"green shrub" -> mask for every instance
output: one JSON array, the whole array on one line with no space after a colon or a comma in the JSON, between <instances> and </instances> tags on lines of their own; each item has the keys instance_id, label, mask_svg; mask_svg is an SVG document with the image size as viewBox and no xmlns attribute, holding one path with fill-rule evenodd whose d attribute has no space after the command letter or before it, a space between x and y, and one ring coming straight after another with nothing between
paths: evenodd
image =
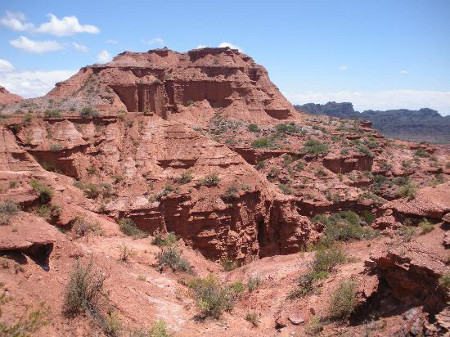
<instances>
[{"instance_id":1,"label":"green shrub","mask_svg":"<svg viewBox=\"0 0 450 337\"><path fill-rule=\"evenodd\" d=\"M151 243L159 247L169 247L176 243L179 239L174 233L170 232L166 234L164 234L160 231L156 231L153 235L154 235L154 237Z\"/></svg>"},{"instance_id":2,"label":"green shrub","mask_svg":"<svg viewBox=\"0 0 450 337\"><path fill-rule=\"evenodd\" d=\"M105 321L104 319L104 324L103 331L105 332L106 336L116 337L121 329L122 329L122 325L117 315L114 311L110 310L107 314Z\"/></svg>"},{"instance_id":3,"label":"green shrub","mask_svg":"<svg viewBox=\"0 0 450 337\"><path fill-rule=\"evenodd\" d=\"M28 307L25 311L21 316L21 317L15 324L10 319L6 322L0 322L0 336L5 337L30 337L34 335L41 328L49 323L48 319L50 312L50 308L43 303L41 303L38 309L31 311L33 312L28 313ZM12 301L12 298L8 297L2 288L4 284L0 283L0 288L2 292L0 294L0 319L2 315L1 306L8 302Z\"/></svg>"},{"instance_id":4,"label":"green shrub","mask_svg":"<svg viewBox=\"0 0 450 337\"><path fill-rule=\"evenodd\" d=\"M410 200L412 200L416 198L417 192L417 186L409 182L407 182L401 187L398 193L398 196L401 197L406 197Z\"/></svg>"},{"instance_id":5,"label":"green shrub","mask_svg":"<svg viewBox=\"0 0 450 337\"><path fill-rule=\"evenodd\" d=\"M410 241L411 240L413 236L417 234L416 228L411 226L405 225L404 225L399 229L399 233L406 241Z\"/></svg>"},{"instance_id":6,"label":"green shrub","mask_svg":"<svg viewBox=\"0 0 450 337\"><path fill-rule=\"evenodd\" d=\"M99 116L99 115L98 111L90 107L84 107L86 108L82 108L80 112L80 116L83 118L94 118Z\"/></svg>"},{"instance_id":7,"label":"green shrub","mask_svg":"<svg viewBox=\"0 0 450 337\"><path fill-rule=\"evenodd\" d=\"M421 148L419 149L415 152L414 156L422 158L426 158L430 157L430 154L425 150Z\"/></svg>"},{"instance_id":8,"label":"green shrub","mask_svg":"<svg viewBox=\"0 0 450 337\"><path fill-rule=\"evenodd\" d=\"M247 128L248 128L249 131L255 133L260 132L260 129L258 125L254 124L249 124Z\"/></svg>"},{"instance_id":9,"label":"green shrub","mask_svg":"<svg viewBox=\"0 0 450 337\"><path fill-rule=\"evenodd\" d=\"M272 139L266 138L268 137L262 137L264 138L259 138L252 142L252 147L255 148L272 148L276 147L276 146Z\"/></svg>"},{"instance_id":10,"label":"green shrub","mask_svg":"<svg viewBox=\"0 0 450 337\"><path fill-rule=\"evenodd\" d=\"M90 199L94 199L98 197L100 193L99 187L95 184L90 183L83 185L83 191L86 197Z\"/></svg>"},{"instance_id":11,"label":"green shrub","mask_svg":"<svg viewBox=\"0 0 450 337\"><path fill-rule=\"evenodd\" d=\"M61 116L61 112L57 110L53 110L49 109L44 112L44 116L47 118L60 118Z\"/></svg>"},{"instance_id":12,"label":"green shrub","mask_svg":"<svg viewBox=\"0 0 450 337\"><path fill-rule=\"evenodd\" d=\"M424 218L418 225L421 230L421 234L426 234L434 230L434 225L428 219Z\"/></svg>"},{"instance_id":13,"label":"green shrub","mask_svg":"<svg viewBox=\"0 0 450 337\"><path fill-rule=\"evenodd\" d=\"M252 292L258 288L263 284L263 281L260 276L253 276L248 279L247 284L248 291L251 293Z\"/></svg>"},{"instance_id":14,"label":"green shrub","mask_svg":"<svg viewBox=\"0 0 450 337\"><path fill-rule=\"evenodd\" d=\"M118 224L119 222L119 228L122 232L123 233L129 236L136 238L144 238L148 236L148 233L142 231L138 228L136 226L133 220L129 218L121 218L123 219L119 219Z\"/></svg>"},{"instance_id":15,"label":"green shrub","mask_svg":"<svg viewBox=\"0 0 450 337\"><path fill-rule=\"evenodd\" d=\"M53 196L53 191L50 187L43 184L35 179L31 179L30 185L37 194L38 192L38 197L39 201L41 204L45 204L50 202Z\"/></svg>"},{"instance_id":16,"label":"green shrub","mask_svg":"<svg viewBox=\"0 0 450 337\"><path fill-rule=\"evenodd\" d=\"M221 261L221 265L225 272L226 271L231 271L239 267L240 266L238 262L233 260L226 259Z\"/></svg>"},{"instance_id":17,"label":"green shrub","mask_svg":"<svg viewBox=\"0 0 450 337\"><path fill-rule=\"evenodd\" d=\"M365 220L367 224L371 225L374 222L375 218L374 214L371 212L367 210L363 210L361 214L364 219Z\"/></svg>"},{"instance_id":18,"label":"green shrub","mask_svg":"<svg viewBox=\"0 0 450 337\"><path fill-rule=\"evenodd\" d=\"M61 144L57 143L53 144L50 145L50 150L53 152L58 152L62 150L63 148L63 146Z\"/></svg>"},{"instance_id":19,"label":"green shrub","mask_svg":"<svg viewBox=\"0 0 450 337\"><path fill-rule=\"evenodd\" d=\"M192 100L188 100L184 105L187 107L193 105L194 103L194 101Z\"/></svg>"},{"instance_id":20,"label":"green shrub","mask_svg":"<svg viewBox=\"0 0 450 337\"><path fill-rule=\"evenodd\" d=\"M230 311L233 307L237 294L229 286L223 285L213 275L209 275L207 278L197 278L189 282L188 286L192 289L195 300L200 311L200 317L204 318L209 317L218 319L221 315L223 311Z\"/></svg>"},{"instance_id":21,"label":"green shrub","mask_svg":"<svg viewBox=\"0 0 450 337\"><path fill-rule=\"evenodd\" d=\"M336 320L340 320L348 318L354 311L357 304L356 291L356 283L352 280L342 280L338 287L332 295L330 303L329 314L330 318Z\"/></svg>"},{"instance_id":22,"label":"green shrub","mask_svg":"<svg viewBox=\"0 0 450 337\"><path fill-rule=\"evenodd\" d=\"M361 227L361 220L356 213L349 211L341 211L341 212L332 214L328 216L323 214L316 215L310 220L321 223L325 226L324 235L327 239L343 241L347 241L353 239L359 240L365 238L372 237L374 233L373 229Z\"/></svg>"},{"instance_id":23,"label":"green shrub","mask_svg":"<svg viewBox=\"0 0 450 337\"><path fill-rule=\"evenodd\" d=\"M199 180L199 181L197 184L197 186L205 186L209 187L218 185L218 184L220 181L220 179L218 175L216 174L210 174Z\"/></svg>"},{"instance_id":24,"label":"green shrub","mask_svg":"<svg viewBox=\"0 0 450 337\"><path fill-rule=\"evenodd\" d=\"M259 323L259 317L257 313L248 313L247 315L246 313L245 319L249 322L255 327L257 327Z\"/></svg>"},{"instance_id":25,"label":"green shrub","mask_svg":"<svg viewBox=\"0 0 450 337\"><path fill-rule=\"evenodd\" d=\"M229 203L230 203L238 199L238 189L236 186L232 186L228 188L225 193L220 195L221 198L224 202Z\"/></svg>"},{"instance_id":26,"label":"green shrub","mask_svg":"<svg viewBox=\"0 0 450 337\"><path fill-rule=\"evenodd\" d=\"M439 278L439 282L440 286L447 288L447 289L450 288L450 272L446 272Z\"/></svg>"},{"instance_id":27,"label":"green shrub","mask_svg":"<svg viewBox=\"0 0 450 337\"><path fill-rule=\"evenodd\" d=\"M283 184L279 184L278 187L283 193L287 195L291 195L293 193L291 189L288 185Z\"/></svg>"},{"instance_id":28,"label":"green shrub","mask_svg":"<svg viewBox=\"0 0 450 337\"><path fill-rule=\"evenodd\" d=\"M82 265L78 259L71 273L69 282L66 288L63 307L63 312L68 316L75 316L84 312L94 312L99 298L103 290L103 286L105 277L100 271L94 271L92 261L86 265Z\"/></svg>"},{"instance_id":29,"label":"green shrub","mask_svg":"<svg viewBox=\"0 0 450 337\"><path fill-rule=\"evenodd\" d=\"M100 225L96 222L92 222L85 219L85 218L81 216L77 216L74 221L72 226L72 230L76 237L83 237L89 234L98 234L100 231Z\"/></svg>"},{"instance_id":30,"label":"green shrub","mask_svg":"<svg viewBox=\"0 0 450 337\"><path fill-rule=\"evenodd\" d=\"M8 225L10 220L20 209L19 205L9 199L7 199L2 202L0 202L0 226Z\"/></svg>"},{"instance_id":31,"label":"green shrub","mask_svg":"<svg viewBox=\"0 0 450 337\"><path fill-rule=\"evenodd\" d=\"M316 157L322 155L326 155L328 152L328 145L324 144L317 140L311 139L310 138L305 144L302 150L302 152L306 154L310 154Z\"/></svg>"},{"instance_id":32,"label":"green shrub","mask_svg":"<svg viewBox=\"0 0 450 337\"><path fill-rule=\"evenodd\" d=\"M172 270L177 271L181 271L193 274L193 270L192 267L186 259L181 256L181 252L178 248L174 247L166 247L162 252L158 253L157 258L160 270L162 270L165 266L169 266Z\"/></svg>"},{"instance_id":33,"label":"green shrub","mask_svg":"<svg viewBox=\"0 0 450 337\"><path fill-rule=\"evenodd\" d=\"M289 123L282 123L275 126L275 130L279 133L287 133L285 134L299 133L303 130L294 123L295 122L291 122Z\"/></svg>"},{"instance_id":34,"label":"green shrub","mask_svg":"<svg viewBox=\"0 0 450 337\"><path fill-rule=\"evenodd\" d=\"M193 177L193 176L191 172L185 172L175 181L180 184L182 184L180 185L186 184L192 181Z\"/></svg>"},{"instance_id":35,"label":"green shrub","mask_svg":"<svg viewBox=\"0 0 450 337\"><path fill-rule=\"evenodd\" d=\"M265 162L263 159L261 162L260 160L257 164L256 162L255 168L258 170L264 169L265 167Z\"/></svg>"},{"instance_id":36,"label":"green shrub","mask_svg":"<svg viewBox=\"0 0 450 337\"><path fill-rule=\"evenodd\" d=\"M323 324L320 317L316 316L313 316L308 323L305 328L305 332L309 335L317 336L323 329Z\"/></svg>"}]
</instances>

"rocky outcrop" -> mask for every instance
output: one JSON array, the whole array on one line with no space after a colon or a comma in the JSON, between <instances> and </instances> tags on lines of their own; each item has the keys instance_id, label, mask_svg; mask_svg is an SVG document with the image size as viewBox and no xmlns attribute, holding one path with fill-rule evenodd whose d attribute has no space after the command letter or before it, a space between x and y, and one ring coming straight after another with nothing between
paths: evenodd
<instances>
[{"instance_id":1,"label":"rocky outcrop","mask_svg":"<svg viewBox=\"0 0 450 337\"><path fill-rule=\"evenodd\" d=\"M3 87L1 86L0 86L0 106L17 102L18 102L24 99L21 96L14 94L11 93Z\"/></svg>"}]
</instances>

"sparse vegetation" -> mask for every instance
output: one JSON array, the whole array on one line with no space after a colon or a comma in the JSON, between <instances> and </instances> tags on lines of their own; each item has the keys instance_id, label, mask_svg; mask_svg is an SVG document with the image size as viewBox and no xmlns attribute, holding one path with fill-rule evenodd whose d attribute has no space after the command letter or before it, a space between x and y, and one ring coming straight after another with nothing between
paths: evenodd
<instances>
[{"instance_id":1,"label":"sparse vegetation","mask_svg":"<svg viewBox=\"0 0 450 337\"><path fill-rule=\"evenodd\" d=\"M318 316L313 316L308 323L305 328L305 332L309 335L315 336L319 334L323 329L323 324L321 318Z\"/></svg>"},{"instance_id":2,"label":"sparse vegetation","mask_svg":"<svg viewBox=\"0 0 450 337\"><path fill-rule=\"evenodd\" d=\"M285 184L279 184L278 187L283 193L287 195L291 195L293 193L291 188L289 188L291 187Z\"/></svg>"},{"instance_id":3,"label":"sparse vegetation","mask_svg":"<svg viewBox=\"0 0 450 337\"><path fill-rule=\"evenodd\" d=\"M57 110L53 110L49 109L44 112L44 116L47 118L60 118L61 116L61 112Z\"/></svg>"},{"instance_id":4,"label":"sparse vegetation","mask_svg":"<svg viewBox=\"0 0 450 337\"><path fill-rule=\"evenodd\" d=\"M131 236L135 238L143 238L148 236L148 233L142 231L138 228L136 226L133 220L129 218L120 218L118 222L119 224L119 228L122 232L123 233L129 236Z\"/></svg>"},{"instance_id":5,"label":"sparse vegetation","mask_svg":"<svg viewBox=\"0 0 450 337\"><path fill-rule=\"evenodd\" d=\"M265 137L261 138L259 138L252 142L252 147L255 148L275 148L276 146L276 145L272 139Z\"/></svg>"},{"instance_id":6,"label":"sparse vegetation","mask_svg":"<svg viewBox=\"0 0 450 337\"><path fill-rule=\"evenodd\" d=\"M34 310L29 313L27 307L26 311L22 314L20 319L14 323L10 320L6 322L0 322L0 336L5 337L29 337L33 336L36 332L49 323L48 319L50 312L50 308L43 303L41 303L38 309ZM5 304L13 300L11 297L8 297L3 289L3 284L0 282L0 319L2 315L1 307Z\"/></svg>"},{"instance_id":7,"label":"sparse vegetation","mask_svg":"<svg viewBox=\"0 0 450 337\"><path fill-rule=\"evenodd\" d=\"M218 185L218 184L220 181L218 174L210 174L199 180L196 185L199 186L205 186L210 187Z\"/></svg>"},{"instance_id":8,"label":"sparse vegetation","mask_svg":"<svg viewBox=\"0 0 450 337\"><path fill-rule=\"evenodd\" d=\"M407 200L412 200L416 198L417 194L417 186L408 181L401 187L398 193L398 196L401 197L406 197L409 199Z\"/></svg>"},{"instance_id":9,"label":"sparse vegetation","mask_svg":"<svg viewBox=\"0 0 450 337\"><path fill-rule=\"evenodd\" d=\"M37 180L36 179L32 179L30 183L30 185L33 189L38 195L39 202L42 204L45 204L50 202L53 196L53 191L50 187L43 184Z\"/></svg>"},{"instance_id":10,"label":"sparse vegetation","mask_svg":"<svg viewBox=\"0 0 450 337\"><path fill-rule=\"evenodd\" d=\"M428 219L424 218L418 225L421 230L421 234L426 234L434 230L434 225Z\"/></svg>"},{"instance_id":11,"label":"sparse vegetation","mask_svg":"<svg viewBox=\"0 0 450 337\"><path fill-rule=\"evenodd\" d=\"M84 107L86 108L82 108L80 112L80 116L83 118L95 118L99 116L99 115L98 111L90 107Z\"/></svg>"},{"instance_id":12,"label":"sparse vegetation","mask_svg":"<svg viewBox=\"0 0 450 337\"><path fill-rule=\"evenodd\" d=\"M7 199L2 202L0 202L0 226L8 225L10 220L20 209L20 208L16 203L9 199Z\"/></svg>"},{"instance_id":13,"label":"sparse vegetation","mask_svg":"<svg viewBox=\"0 0 450 337\"><path fill-rule=\"evenodd\" d=\"M93 270L93 265L92 261L85 265L84 265L78 260L77 260L71 274L69 282L66 289L63 307L63 311L66 316L75 316L84 312L88 312L92 313L96 311L96 307L100 296L103 290L103 285L106 277L99 271Z\"/></svg>"},{"instance_id":14,"label":"sparse vegetation","mask_svg":"<svg viewBox=\"0 0 450 337\"><path fill-rule=\"evenodd\" d=\"M303 148L302 152L306 154L310 154L316 157L322 155L326 155L328 152L328 146L325 144L317 140L311 139L309 139L305 144Z\"/></svg>"},{"instance_id":15,"label":"sparse vegetation","mask_svg":"<svg viewBox=\"0 0 450 337\"><path fill-rule=\"evenodd\" d=\"M440 286L447 288L447 289L450 288L450 272L446 272L439 278L439 282Z\"/></svg>"},{"instance_id":16,"label":"sparse vegetation","mask_svg":"<svg viewBox=\"0 0 450 337\"><path fill-rule=\"evenodd\" d=\"M77 216L74 221L72 226L72 230L75 236L78 237L83 237L89 234L93 234L95 235L99 233L101 229L100 230L100 225L96 222L92 222L86 219L85 217L81 216Z\"/></svg>"},{"instance_id":17,"label":"sparse vegetation","mask_svg":"<svg viewBox=\"0 0 450 337\"><path fill-rule=\"evenodd\" d=\"M263 281L260 276L256 275L258 276L253 276L248 279L247 284L248 291L251 293L252 292L258 288L263 284Z\"/></svg>"},{"instance_id":18,"label":"sparse vegetation","mask_svg":"<svg viewBox=\"0 0 450 337\"><path fill-rule=\"evenodd\" d=\"M411 226L405 225L403 225L399 230L400 237L401 235L405 241L409 241L411 240L413 236L417 234L416 228Z\"/></svg>"},{"instance_id":19,"label":"sparse vegetation","mask_svg":"<svg viewBox=\"0 0 450 337\"><path fill-rule=\"evenodd\" d=\"M330 318L334 320L342 320L348 318L353 312L357 304L356 291L356 285L355 281L351 280L342 280L337 288L331 297L329 312Z\"/></svg>"},{"instance_id":20,"label":"sparse vegetation","mask_svg":"<svg viewBox=\"0 0 450 337\"><path fill-rule=\"evenodd\" d=\"M189 172L184 172L177 180L176 178L176 182L180 184L181 185L186 184L192 181L193 177L193 175L192 173L188 171Z\"/></svg>"},{"instance_id":21,"label":"sparse vegetation","mask_svg":"<svg viewBox=\"0 0 450 337\"><path fill-rule=\"evenodd\" d=\"M221 260L221 265L224 271L231 271L239 267L239 263L237 261L228 259L223 259L225 260Z\"/></svg>"},{"instance_id":22,"label":"sparse vegetation","mask_svg":"<svg viewBox=\"0 0 450 337\"><path fill-rule=\"evenodd\" d=\"M123 262L129 262L130 258L134 255L135 255L135 251L124 244L120 245L119 248L120 255L119 256L119 260Z\"/></svg>"},{"instance_id":23,"label":"sparse vegetation","mask_svg":"<svg viewBox=\"0 0 450 337\"><path fill-rule=\"evenodd\" d=\"M237 187L236 186L232 186L228 188L225 193L221 194L220 196L223 201L227 203L230 203L234 201L238 198L238 194L239 192Z\"/></svg>"},{"instance_id":24,"label":"sparse vegetation","mask_svg":"<svg viewBox=\"0 0 450 337\"><path fill-rule=\"evenodd\" d=\"M200 312L200 317L203 318L210 317L218 319L221 315L223 311L230 311L233 307L237 295L233 289L229 286L221 284L217 278L210 274L207 278L197 278L190 281L188 285L192 290L195 299Z\"/></svg>"},{"instance_id":25,"label":"sparse vegetation","mask_svg":"<svg viewBox=\"0 0 450 337\"><path fill-rule=\"evenodd\" d=\"M254 124L249 124L247 128L248 128L249 131L255 133L260 132L260 129L258 125Z\"/></svg>"},{"instance_id":26,"label":"sparse vegetation","mask_svg":"<svg viewBox=\"0 0 450 337\"><path fill-rule=\"evenodd\" d=\"M152 243L153 244L159 247L169 247L176 243L179 239L174 233L170 232L166 234L165 234L160 231L157 231L153 234L154 236Z\"/></svg>"},{"instance_id":27,"label":"sparse vegetation","mask_svg":"<svg viewBox=\"0 0 450 337\"><path fill-rule=\"evenodd\" d=\"M259 318L257 313L248 313L247 315L246 313L245 319L253 325L253 327L257 327L259 323Z\"/></svg>"},{"instance_id":28,"label":"sparse vegetation","mask_svg":"<svg viewBox=\"0 0 450 337\"><path fill-rule=\"evenodd\" d=\"M186 259L182 257L181 252L178 248L174 247L166 247L162 252L158 253L157 258L160 270L163 270L164 266L169 266L172 270L177 271L182 271L188 273L193 274L193 270L192 267Z\"/></svg>"}]
</instances>

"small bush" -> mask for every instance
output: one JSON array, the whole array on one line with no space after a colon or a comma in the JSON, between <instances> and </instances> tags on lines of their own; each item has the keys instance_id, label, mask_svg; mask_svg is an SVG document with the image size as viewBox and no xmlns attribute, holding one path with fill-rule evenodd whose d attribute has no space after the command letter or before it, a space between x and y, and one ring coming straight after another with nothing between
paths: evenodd
<instances>
[{"instance_id":1,"label":"small bush","mask_svg":"<svg viewBox=\"0 0 450 337\"><path fill-rule=\"evenodd\" d=\"M256 133L260 132L260 129L258 125L254 124L249 124L248 127L247 127L250 132Z\"/></svg>"},{"instance_id":2,"label":"small bush","mask_svg":"<svg viewBox=\"0 0 450 337\"><path fill-rule=\"evenodd\" d=\"M424 218L418 225L421 230L421 234L426 234L434 230L434 225L428 219Z\"/></svg>"},{"instance_id":3,"label":"small bush","mask_svg":"<svg viewBox=\"0 0 450 337\"><path fill-rule=\"evenodd\" d=\"M48 319L50 312L50 308L43 303L41 303L38 309L31 311L33 312L28 313L28 309L22 314L20 319L16 323L12 323L10 319L8 322L0 322L0 336L5 337L30 337L34 335L41 328L49 323ZM12 298L8 297L4 291L0 292L0 319L2 315L1 306L8 302L12 300ZM0 283L0 288L2 288L4 284Z\"/></svg>"},{"instance_id":4,"label":"small bush","mask_svg":"<svg viewBox=\"0 0 450 337\"><path fill-rule=\"evenodd\" d=\"M398 196L401 197L406 197L410 200L412 200L416 198L417 192L417 186L409 182L408 182L402 186L399 191Z\"/></svg>"},{"instance_id":5,"label":"small bush","mask_svg":"<svg viewBox=\"0 0 450 337\"><path fill-rule=\"evenodd\" d=\"M330 303L329 314L330 318L336 320L340 320L348 318L354 311L357 304L356 291L356 283L352 280L342 280L338 287L332 295Z\"/></svg>"},{"instance_id":6,"label":"small bush","mask_svg":"<svg viewBox=\"0 0 450 337\"><path fill-rule=\"evenodd\" d=\"M231 271L239 267L239 265L238 261L228 260L230 259L226 259L221 261L221 265L225 272L226 271Z\"/></svg>"},{"instance_id":7,"label":"small bush","mask_svg":"<svg viewBox=\"0 0 450 337\"><path fill-rule=\"evenodd\" d=\"M236 297L236 293L228 286L222 284L212 275L210 275L206 278L198 278L190 281L188 285L192 289L195 300L200 311L200 317L204 318L209 317L218 319L221 315L223 311L229 311L233 308Z\"/></svg>"},{"instance_id":8,"label":"small bush","mask_svg":"<svg viewBox=\"0 0 450 337\"><path fill-rule=\"evenodd\" d=\"M169 266L172 270L177 271L181 271L186 272L192 274L193 272L192 267L186 259L182 257L179 249L175 247L168 247L157 255L157 258L160 270L162 270L165 266Z\"/></svg>"},{"instance_id":9,"label":"small bush","mask_svg":"<svg viewBox=\"0 0 450 337\"><path fill-rule=\"evenodd\" d=\"M305 328L305 332L309 335L313 335L314 336L320 334L320 333L323 329L323 324L319 316L313 316L308 323Z\"/></svg>"},{"instance_id":10,"label":"small bush","mask_svg":"<svg viewBox=\"0 0 450 337\"><path fill-rule=\"evenodd\" d=\"M90 199L95 199L100 195L100 191L98 186L95 184L89 183L81 186L85 196Z\"/></svg>"},{"instance_id":11,"label":"small bush","mask_svg":"<svg viewBox=\"0 0 450 337\"><path fill-rule=\"evenodd\" d=\"M122 325L117 315L114 311L108 311L107 315L104 321L104 325L103 330L107 336L111 336L113 337L118 336L118 334L122 327Z\"/></svg>"},{"instance_id":12,"label":"small bush","mask_svg":"<svg viewBox=\"0 0 450 337\"><path fill-rule=\"evenodd\" d=\"M168 337L172 336L172 334L169 330L165 321L161 320L157 321L155 321L152 325L152 326L149 332L149 337Z\"/></svg>"},{"instance_id":13,"label":"small bush","mask_svg":"<svg viewBox=\"0 0 450 337\"><path fill-rule=\"evenodd\" d=\"M53 152L58 152L62 150L63 148L63 146L61 144L57 143L53 144L50 145L50 150Z\"/></svg>"},{"instance_id":14,"label":"small bush","mask_svg":"<svg viewBox=\"0 0 450 337\"><path fill-rule=\"evenodd\" d=\"M218 185L218 184L220 181L220 179L218 175L216 174L210 174L199 180L199 181L197 184L197 186L205 186L209 187Z\"/></svg>"},{"instance_id":15,"label":"small bush","mask_svg":"<svg viewBox=\"0 0 450 337\"><path fill-rule=\"evenodd\" d=\"M191 106L195 103L194 102L193 100L189 100L184 104L186 107Z\"/></svg>"},{"instance_id":16,"label":"small bush","mask_svg":"<svg viewBox=\"0 0 450 337\"><path fill-rule=\"evenodd\" d=\"M61 112L57 110L49 110L51 109L44 111L44 116L47 118L60 118L61 116Z\"/></svg>"},{"instance_id":17,"label":"small bush","mask_svg":"<svg viewBox=\"0 0 450 337\"><path fill-rule=\"evenodd\" d=\"M344 252L334 247L327 249L320 249L315 253L315 258L312 264L312 270L318 274L331 272L337 265L346 261L346 256Z\"/></svg>"},{"instance_id":18,"label":"small bush","mask_svg":"<svg viewBox=\"0 0 450 337\"><path fill-rule=\"evenodd\" d=\"M6 199L6 200L0 203L0 226L3 226L9 224L10 219L20 210L20 207L16 203L9 199Z\"/></svg>"},{"instance_id":19,"label":"small bush","mask_svg":"<svg viewBox=\"0 0 450 337\"><path fill-rule=\"evenodd\" d=\"M253 276L255 277L250 277L247 282L247 286L248 290L250 293L257 289L258 288L263 284L263 281L260 276Z\"/></svg>"},{"instance_id":20,"label":"small bush","mask_svg":"<svg viewBox=\"0 0 450 337\"><path fill-rule=\"evenodd\" d=\"M291 134L294 133L299 133L303 130L301 128L297 126L294 122L289 122L291 123L282 123L275 126L275 130L279 133Z\"/></svg>"},{"instance_id":21,"label":"small bush","mask_svg":"<svg viewBox=\"0 0 450 337\"><path fill-rule=\"evenodd\" d=\"M53 196L53 190L48 186L44 185L40 182L34 179L32 179L30 183L31 186L35 192L39 194L38 199L41 204L45 204L50 202Z\"/></svg>"},{"instance_id":22,"label":"small bush","mask_svg":"<svg viewBox=\"0 0 450 337\"><path fill-rule=\"evenodd\" d=\"M253 327L257 327L259 323L259 318L257 313L248 313L247 315L246 313L245 319L253 325Z\"/></svg>"},{"instance_id":23,"label":"small bush","mask_svg":"<svg viewBox=\"0 0 450 337\"><path fill-rule=\"evenodd\" d=\"M265 137L257 139L256 140L252 142L252 147L255 148L272 148L276 147L276 146L272 139L266 138L268 137Z\"/></svg>"},{"instance_id":24,"label":"small bush","mask_svg":"<svg viewBox=\"0 0 450 337\"><path fill-rule=\"evenodd\" d=\"M138 228L136 226L133 220L128 218L121 218L123 219L119 219L118 224L119 222L119 228L122 232L123 233L129 236L136 238L144 238L148 236L148 233L142 231Z\"/></svg>"},{"instance_id":25,"label":"small bush","mask_svg":"<svg viewBox=\"0 0 450 337\"><path fill-rule=\"evenodd\" d=\"M96 222L91 222L87 220L83 217L81 216L77 216L74 221L73 223L72 230L76 237L83 237L89 234L96 234L100 232L100 225Z\"/></svg>"},{"instance_id":26,"label":"small bush","mask_svg":"<svg viewBox=\"0 0 450 337\"><path fill-rule=\"evenodd\" d=\"M230 187L229 187L224 194L220 195L221 198L224 202L229 203L233 202L234 201L238 198L238 188L234 186Z\"/></svg>"},{"instance_id":27,"label":"small bush","mask_svg":"<svg viewBox=\"0 0 450 337\"><path fill-rule=\"evenodd\" d=\"M440 286L447 288L450 288L450 272L446 272L439 278L439 282Z\"/></svg>"},{"instance_id":28,"label":"small bush","mask_svg":"<svg viewBox=\"0 0 450 337\"><path fill-rule=\"evenodd\" d=\"M99 115L98 111L90 107L84 107L86 108L82 108L80 112L80 116L83 118L94 118L99 116Z\"/></svg>"},{"instance_id":29,"label":"small bush","mask_svg":"<svg viewBox=\"0 0 450 337\"><path fill-rule=\"evenodd\" d=\"M180 184L182 184L180 185L186 184L192 181L193 177L193 176L191 172L185 172L175 181Z\"/></svg>"},{"instance_id":30,"label":"small bush","mask_svg":"<svg viewBox=\"0 0 450 337\"><path fill-rule=\"evenodd\" d=\"M119 246L120 255L119 256L119 260L123 262L129 262L130 258L134 255L135 255L135 251L128 247L127 245L123 244Z\"/></svg>"},{"instance_id":31,"label":"small bush","mask_svg":"<svg viewBox=\"0 0 450 337\"><path fill-rule=\"evenodd\" d=\"M78 259L72 272L66 289L63 307L63 312L68 316L75 316L84 312L94 312L99 298L103 290L103 286L105 278L103 274L98 271L94 271L92 261L86 265L82 265Z\"/></svg>"},{"instance_id":32,"label":"small bush","mask_svg":"<svg viewBox=\"0 0 450 337\"><path fill-rule=\"evenodd\" d=\"M170 232L164 235L162 232L158 231L154 232L154 237L152 243L153 244L160 247L169 247L176 243L179 239L174 233Z\"/></svg>"},{"instance_id":33,"label":"small bush","mask_svg":"<svg viewBox=\"0 0 450 337\"><path fill-rule=\"evenodd\" d=\"M288 185L283 184L279 184L278 187L285 195L291 195L293 193L291 189Z\"/></svg>"},{"instance_id":34,"label":"small bush","mask_svg":"<svg viewBox=\"0 0 450 337\"><path fill-rule=\"evenodd\" d=\"M409 241L411 240L413 236L417 234L416 228L411 226L405 225L403 225L399 230L399 234L403 237L405 241Z\"/></svg>"},{"instance_id":35,"label":"small bush","mask_svg":"<svg viewBox=\"0 0 450 337\"><path fill-rule=\"evenodd\" d=\"M328 146L325 144L317 140L311 139L305 143L302 152L306 154L310 154L316 157L322 155L326 155L328 152Z\"/></svg>"}]
</instances>

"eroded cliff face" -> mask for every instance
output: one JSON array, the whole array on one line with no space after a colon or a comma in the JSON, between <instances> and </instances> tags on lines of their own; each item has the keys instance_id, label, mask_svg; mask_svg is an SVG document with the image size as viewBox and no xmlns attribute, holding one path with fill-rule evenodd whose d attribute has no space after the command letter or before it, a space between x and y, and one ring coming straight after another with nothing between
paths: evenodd
<instances>
[{"instance_id":1,"label":"eroded cliff face","mask_svg":"<svg viewBox=\"0 0 450 337\"><path fill-rule=\"evenodd\" d=\"M182 53L175 52L167 49L153 50L146 53L125 52L115 57L113 61L104 65L94 65L83 68L75 75L68 80L57 84L56 88L42 98L28 101L36 109L57 109L62 110L79 109L86 106L91 106L105 112L116 112L120 111L153 113L166 119L172 114L179 113L183 108L197 102L204 101L213 109L221 109L235 115L245 115L256 120L286 119L296 112L270 80L264 67L256 64L250 57L235 50L227 48L204 48Z\"/></svg>"},{"instance_id":2,"label":"eroded cliff face","mask_svg":"<svg viewBox=\"0 0 450 337\"><path fill-rule=\"evenodd\" d=\"M8 90L7 91L4 87L0 86L0 106L20 101L24 99L20 96L15 94L10 93Z\"/></svg>"}]
</instances>

